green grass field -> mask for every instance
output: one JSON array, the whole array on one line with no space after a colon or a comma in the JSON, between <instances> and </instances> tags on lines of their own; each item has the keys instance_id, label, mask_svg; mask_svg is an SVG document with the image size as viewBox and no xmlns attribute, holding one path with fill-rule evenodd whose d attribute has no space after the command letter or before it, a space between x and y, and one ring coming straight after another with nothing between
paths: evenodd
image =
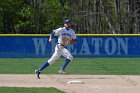
<instances>
[{"instance_id":1,"label":"green grass field","mask_svg":"<svg viewBox=\"0 0 140 93\"><path fill-rule=\"evenodd\" d=\"M55 88L24 88L10 87L0 87L0 93L64 93L64 92L59 90Z\"/></svg>"},{"instance_id":2,"label":"green grass field","mask_svg":"<svg viewBox=\"0 0 140 93\"><path fill-rule=\"evenodd\" d=\"M72 74L87 74L104 75L124 75L140 75L140 58L76 58L68 65L67 70L68 72ZM34 74L34 70L39 68L46 60L49 60L46 58L8 58L10 59L1 58L0 61L0 74ZM60 58L56 63L49 67L44 69L42 73L45 74L57 74L58 70L60 69L62 64L65 59L64 58Z\"/></svg>"},{"instance_id":3,"label":"green grass field","mask_svg":"<svg viewBox=\"0 0 140 93\"><path fill-rule=\"evenodd\" d=\"M140 75L140 58L75 58L69 65L67 68L67 71L72 74L86 74L105 75ZM34 70L39 68L46 60L49 60L46 58L1 58L0 61L0 74L34 74ZM0 93L65 93L62 91L58 90L54 88L20 88L0 87ZM60 69L62 64L65 59L63 58L61 58L54 64L43 70L42 74L57 74L58 70Z\"/></svg>"}]
</instances>

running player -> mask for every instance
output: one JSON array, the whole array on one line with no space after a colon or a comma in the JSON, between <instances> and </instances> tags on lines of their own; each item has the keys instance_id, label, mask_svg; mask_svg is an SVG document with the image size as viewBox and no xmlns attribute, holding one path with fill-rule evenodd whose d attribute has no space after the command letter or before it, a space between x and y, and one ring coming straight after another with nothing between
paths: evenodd
<instances>
[{"instance_id":1,"label":"running player","mask_svg":"<svg viewBox=\"0 0 140 93\"><path fill-rule=\"evenodd\" d=\"M64 27L61 27L55 30L52 30L54 31L50 34L49 41L51 43L52 43L54 34L58 34L58 41L55 47L55 51L51 58L43 64L42 65L38 70L35 70L35 72L37 76L37 78L40 78L40 76L39 76L42 70L48 66L51 65L57 61L55 60L58 60L61 56L61 55L66 58L66 59L63 64L60 71L58 72L62 74L67 74L67 72L65 72L65 69L66 67L73 58L73 57L70 52L66 49L66 47L72 38L73 39L75 43L77 39L77 38L74 31L71 27L72 27L72 24L70 19L66 19L65 21L64 19Z\"/></svg>"}]
</instances>

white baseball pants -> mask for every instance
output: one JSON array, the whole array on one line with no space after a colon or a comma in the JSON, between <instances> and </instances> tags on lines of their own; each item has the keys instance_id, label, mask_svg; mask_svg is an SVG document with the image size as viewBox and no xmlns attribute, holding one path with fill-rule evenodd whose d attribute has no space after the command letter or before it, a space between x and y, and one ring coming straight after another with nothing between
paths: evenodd
<instances>
[{"instance_id":1,"label":"white baseball pants","mask_svg":"<svg viewBox=\"0 0 140 93\"><path fill-rule=\"evenodd\" d=\"M61 56L61 55L67 59L72 60L73 58L73 57L69 51L60 44L57 44L55 47L55 51L51 58L48 60L48 63L51 65L56 62L56 60L60 58Z\"/></svg>"}]
</instances>

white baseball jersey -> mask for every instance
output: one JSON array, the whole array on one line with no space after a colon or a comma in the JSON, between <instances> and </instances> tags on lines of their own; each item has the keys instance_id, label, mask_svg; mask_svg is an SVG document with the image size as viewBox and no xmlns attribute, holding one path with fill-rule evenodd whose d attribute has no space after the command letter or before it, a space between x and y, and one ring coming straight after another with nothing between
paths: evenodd
<instances>
[{"instance_id":1,"label":"white baseball jersey","mask_svg":"<svg viewBox=\"0 0 140 93\"><path fill-rule=\"evenodd\" d=\"M68 28L68 29L65 27L61 28L63 27L59 28L55 30L52 31L56 34L58 34L58 43L65 45L63 46L68 46L66 45L70 42L69 41L70 38L75 39L77 38L73 29L72 28Z\"/></svg>"},{"instance_id":2,"label":"white baseball jersey","mask_svg":"<svg viewBox=\"0 0 140 93\"><path fill-rule=\"evenodd\" d=\"M72 60L73 58L73 57L69 51L64 47L67 46L68 42L69 44L69 39L72 38L73 39L77 39L77 38L73 29L72 28L66 29L66 27L62 27L64 28L59 28L55 30L53 30L53 34L58 34L58 44L56 44L55 51L51 58L48 60L48 62L50 65L56 62L56 60L60 58L61 55L65 57L67 59Z\"/></svg>"}]
</instances>

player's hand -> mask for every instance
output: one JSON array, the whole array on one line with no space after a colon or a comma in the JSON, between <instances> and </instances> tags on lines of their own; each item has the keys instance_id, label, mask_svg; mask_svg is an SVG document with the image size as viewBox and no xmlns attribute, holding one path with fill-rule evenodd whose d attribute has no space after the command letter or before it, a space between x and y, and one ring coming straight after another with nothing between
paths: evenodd
<instances>
[{"instance_id":1,"label":"player's hand","mask_svg":"<svg viewBox=\"0 0 140 93\"><path fill-rule=\"evenodd\" d=\"M51 43L52 43L53 40L51 36L49 39L50 44Z\"/></svg>"}]
</instances>

